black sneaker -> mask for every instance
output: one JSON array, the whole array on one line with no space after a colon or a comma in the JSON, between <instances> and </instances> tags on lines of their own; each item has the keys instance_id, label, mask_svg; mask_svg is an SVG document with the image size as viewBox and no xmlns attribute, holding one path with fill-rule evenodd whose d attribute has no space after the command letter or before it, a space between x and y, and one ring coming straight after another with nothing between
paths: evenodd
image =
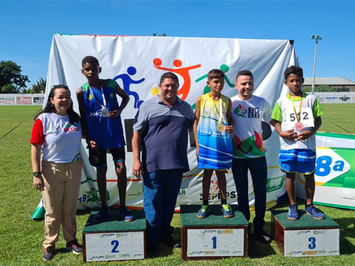
<instances>
[{"instance_id":1,"label":"black sneaker","mask_svg":"<svg viewBox=\"0 0 355 266\"><path fill-rule=\"evenodd\" d=\"M173 236L168 236L168 237L161 239L161 242L165 243L168 247L175 248L179 248L181 247L181 243L175 241L172 237Z\"/></svg>"},{"instance_id":2,"label":"black sneaker","mask_svg":"<svg viewBox=\"0 0 355 266\"><path fill-rule=\"evenodd\" d=\"M73 241L68 241L66 244L66 249L67 251L71 251L75 254L81 254L83 251L83 247L79 244L78 244L77 240L71 240Z\"/></svg>"},{"instance_id":3,"label":"black sneaker","mask_svg":"<svg viewBox=\"0 0 355 266\"><path fill-rule=\"evenodd\" d=\"M93 216L93 222L98 223L103 221L110 213L110 209L108 208L101 208L97 214Z\"/></svg>"},{"instance_id":4,"label":"black sneaker","mask_svg":"<svg viewBox=\"0 0 355 266\"><path fill-rule=\"evenodd\" d=\"M271 242L272 239L271 238L264 230L257 230L259 231L254 231L254 233L255 239L262 243L266 244Z\"/></svg>"},{"instance_id":5,"label":"black sneaker","mask_svg":"<svg viewBox=\"0 0 355 266\"><path fill-rule=\"evenodd\" d=\"M129 222L134 221L134 218L132 214L128 211L127 210L125 207L120 207L118 211L118 215L122 218L125 220L123 221Z\"/></svg>"},{"instance_id":6,"label":"black sneaker","mask_svg":"<svg viewBox=\"0 0 355 266\"><path fill-rule=\"evenodd\" d=\"M156 243L147 243L147 252L149 256L153 256L157 255L160 251L160 247L158 242L154 242Z\"/></svg>"},{"instance_id":7,"label":"black sneaker","mask_svg":"<svg viewBox=\"0 0 355 266\"><path fill-rule=\"evenodd\" d=\"M43 253L43 258L45 261L49 261L50 260L54 257L55 251L55 245L54 245L47 247L45 250L44 255Z\"/></svg>"}]
</instances>

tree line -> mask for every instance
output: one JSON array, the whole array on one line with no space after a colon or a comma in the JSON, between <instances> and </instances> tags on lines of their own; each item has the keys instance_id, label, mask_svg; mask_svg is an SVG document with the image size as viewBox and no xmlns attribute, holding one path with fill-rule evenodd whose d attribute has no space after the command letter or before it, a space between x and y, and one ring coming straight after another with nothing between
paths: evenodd
<instances>
[{"instance_id":1,"label":"tree line","mask_svg":"<svg viewBox=\"0 0 355 266\"><path fill-rule=\"evenodd\" d=\"M14 61L0 61L0 93L44 93L46 85L46 80L40 78L36 83L32 84L30 88L27 88L26 83L30 82L28 76L20 74L22 71L21 66L17 65Z\"/></svg>"}]
</instances>

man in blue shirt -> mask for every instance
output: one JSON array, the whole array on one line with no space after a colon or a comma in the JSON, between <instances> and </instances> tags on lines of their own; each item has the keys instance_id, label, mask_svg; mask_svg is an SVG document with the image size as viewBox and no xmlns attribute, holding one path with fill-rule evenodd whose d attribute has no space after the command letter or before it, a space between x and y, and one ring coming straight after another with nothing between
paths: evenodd
<instances>
[{"instance_id":1,"label":"man in blue shirt","mask_svg":"<svg viewBox=\"0 0 355 266\"><path fill-rule=\"evenodd\" d=\"M158 252L158 241L164 242L171 247L179 247L180 245L174 241L171 235L175 229L170 225L173 215L179 190L181 184L183 173L189 170L187 155L188 129L193 126L194 118L194 114L190 105L177 96L179 85L178 78L174 73L168 72L162 75L159 86L161 94L145 101L140 107L136 115L133 127L134 132L132 141L132 145L134 157L133 168L133 174L137 177L143 176L143 202L146 218L148 223L147 232L148 249L153 252ZM142 149L142 158L139 154Z\"/></svg>"}]
</instances>

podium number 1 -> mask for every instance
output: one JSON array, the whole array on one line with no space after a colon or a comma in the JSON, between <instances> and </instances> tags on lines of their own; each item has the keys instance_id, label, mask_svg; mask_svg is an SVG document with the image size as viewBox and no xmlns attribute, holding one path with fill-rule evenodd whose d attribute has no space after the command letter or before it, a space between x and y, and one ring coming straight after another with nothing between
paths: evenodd
<instances>
[{"instance_id":1,"label":"podium number 1","mask_svg":"<svg viewBox=\"0 0 355 266\"><path fill-rule=\"evenodd\" d=\"M215 235L212 239L213 243L213 249L216 249L217 247L217 238Z\"/></svg>"},{"instance_id":2,"label":"podium number 1","mask_svg":"<svg viewBox=\"0 0 355 266\"><path fill-rule=\"evenodd\" d=\"M112 243L111 244L113 247L111 252L114 253L119 253L119 249L118 251L117 249L119 245L119 241L115 240L114 240L110 242Z\"/></svg>"},{"instance_id":3,"label":"podium number 1","mask_svg":"<svg viewBox=\"0 0 355 266\"><path fill-rule=\"evenodd\" d=\"M315 249L316 247L316 238L315 237L311 237L307 240L311 243L308 245L309 249Z\"/></svg>"}]
</instances>

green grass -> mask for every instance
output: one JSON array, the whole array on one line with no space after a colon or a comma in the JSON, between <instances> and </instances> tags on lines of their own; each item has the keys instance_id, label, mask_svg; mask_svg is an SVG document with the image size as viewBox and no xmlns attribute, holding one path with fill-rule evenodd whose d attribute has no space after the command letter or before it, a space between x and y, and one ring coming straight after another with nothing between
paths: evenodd
<instances>
[{"instance_id":1,"label":"green grass","mask_svg":"<svg viewBox=\"0 0 355 266\"><path fill-rule=\"evenodd\" d=\"M355 110L355 104L321 104L324 110L324 114L322 117L322 125L319 131L324 132L338 133L347 134L355 134L355 123L353 119L351 114L354 114Z\"/></svg>"},{"instance_id":2,"label":"green grass","mask_svg":"<svg viewBox=\"0 0 355 266\"><path fill-rule=\"evenodd\" d=\"M43 265L47 264L42 260L44 234L43 221L32 221L31 216L39 202L41 195L32 185L32 170L30 156L30 146L29 142L33 123L33 114L41 107L37 106L0 106L1 125L0 130L0 138L23 121L23 123L6 136L0 140L0 178L1 182L0 193L0 265ZM290 264L323 265L339 264L346 265L355 265L355 211L321 206L321 209L336 221L340 226L340 256L326 257L296 258L284 258L273 241L270 245L263 245L250 238L249 247L249 258L235 258L213 261L208 260L184 262L181 258L181 249L172 250L165 248L156 257L138 261L119 262L123 265L174 265L178 264L195 265L233 265L237 264L256 265L286 265ZM323 104L325 112L321 132L347 133L343 129L355 134L355 123L348 119L355 110L355 104ZM72 265L83 264L83 256L64 252L65 243L61 234L57 246L58 252L52 262L55 265ZM89 211L81 211L77 216L79 242L83 242L81 232L89 216ZM179 215L175 214L173 220L175 231L174 238L179 239L180 229L180 222ZM271 233L270 212L266 213L266 230ZM287 209L288 203L287 201L275 207L275 209ZM112 263L93 263L89 265L112 265ZM304 202L299 200L299 205L303 206Z\"/></svg>"}]
</instances>

